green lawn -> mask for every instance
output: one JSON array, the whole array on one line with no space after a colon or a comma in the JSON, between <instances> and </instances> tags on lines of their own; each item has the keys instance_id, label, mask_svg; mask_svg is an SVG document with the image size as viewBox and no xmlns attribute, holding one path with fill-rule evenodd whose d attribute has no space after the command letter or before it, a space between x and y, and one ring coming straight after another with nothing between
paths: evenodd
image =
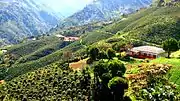
<instances>
[{"instance_id":1,"label":"green lawn","mask_svg":"<svg viewBox=\"0 0 180 101\"><path fill-rule=\"evenodd\" d=\"M179 51L173 52L171 55L172 58L180 58L180 49Z\"/></svg>"},{"instance_id":2,"label":"green lawn","mask_svg":"<svg viewBox=\"0 0 180 101\"><path fill-rule=\"evenodd\" d=\"M0 51L0 55L4 54L3 53L3 51Z\"/></svg>"},{"instance_id":3,"label":"green lawn","mask_svg":"<svg viewBox=\"0 0 180 101\"><path fill-rule=\"evenodd\" d=\"M159 59L152 60L151 63L157 63L166 64L170 64L174 67L170 70L169 74L170 76L169 80L172 82L176 83L178 86L179 84L178 88L180 89L180 59L173 58L169 59L165 58L157 58Z\"/></svg>"}]
</instances>

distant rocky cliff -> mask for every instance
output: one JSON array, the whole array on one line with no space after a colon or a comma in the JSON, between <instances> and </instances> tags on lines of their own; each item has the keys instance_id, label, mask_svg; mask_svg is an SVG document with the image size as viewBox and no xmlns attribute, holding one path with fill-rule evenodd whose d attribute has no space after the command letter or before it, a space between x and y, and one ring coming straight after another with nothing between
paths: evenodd
<instances>
[{"instance_id":1,"label":"distant rocky cliff","mask_svg":"<svg viewBox=\"0 0 180 101\"><path fill-rule=\"evenodd\" d=\"M131 13L141 8L147 7L152 4L152 0L93 0L95 1L85 7L84 9L76 13L69 17L59 24L60 27L66 26L70 26L77 25L86 24L95 21L100 21L112 19L120 17L120 15L125 14Z\"/></svg>"}]
</instances>

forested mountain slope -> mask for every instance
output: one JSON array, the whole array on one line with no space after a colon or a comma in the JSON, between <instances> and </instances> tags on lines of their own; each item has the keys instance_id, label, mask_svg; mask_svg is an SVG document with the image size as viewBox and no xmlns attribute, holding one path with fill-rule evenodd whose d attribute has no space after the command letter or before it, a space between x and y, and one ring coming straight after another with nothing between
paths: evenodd
<instances>
[{"instance_id":1,"label":"forested mountain slope","mask_svg":"<svg viewBox=\"0 0 180 101\"><path fill-rule=\"evenodd\" d=\"M179 41L179 20L180 8L178 7L163 7L161 8L152 8L141 10L134 14L129 15L129 17L123 20L120 20L109 25L104 26L99 29L95 29L89 32L88 31L84 33L80 36L81 40L72 43L66 44L65 44L64 48L59 46L63 44L59 39L55 38L54 37L55 41L50 40L52 47L47 44L49 41L48 42L46 38L44 41L37 41L30 43L17 45L12 48L8 48L8 54L12 54L22 58L16 58L18 59L15 65L11 66L14 67L8 71L9 73L14 72L19 69L24 67L26 71L22 71L22 74L31 68L33 71L33 69L42 67L50 63L52 63L56 61L63 61L63 53L69 51L75 54L72 58L76 58L76 56L80 57L86 52L86 48L93 46L97 46L102 48L103 49L102 47L111 47L115 45L117 43L130 43L137 46L138 45L152 44L161 45L162 41L168 38L175 38ZM48 50L52 51L48 54L45 54ZM19 72L16 72L14 76L18 76ZM46 44L47 46L42 47L41 44ZM33 46L35 48L27 47L29 46ZM32 45L36 45L38 47L35 47ZM31 52L28 51L32 48ZM75 31L76 33L76 28ZM56 50L59 49L61 50Z\"/></svg>"},{"instance_id":2,"label":"forested mountain slope","mask_svg":"<svg viewBox=\"0 0 180 101\"><path fill-rule=\"evenodd\" d=\"M128 39L136 39L141 40L152 43L161 44L163 40L167 39L168 38L174 38L178 40L180 39L180 34L179 36L180 30L179 28L180 24L180 8L178 7L163 7L159 8L151 8L143 10L140 11L135 14L130 15L128 18L122 21L120 21L106 28L105 30L114 33L116 33L123 36Z\"/></svg>"},{"instance_id":3,"label":"forested mountain slope","mask_svg":"<svg viewBox=\"0 0 180 101\"><path fill-rule=\"evenodd\" d=\"M59 18L59 16L48 8L48 7L39 3L34 0L1 0L0 3L0 44L2 45L16 43L23 38L28 36L32 36L45 33L46 32L51 28L55 26L61 18Z\"/></svg>"},{"instance_id":4,"label":"forested mountain slope","mask_svg":"<svg viewBox=\"0 0 180 101\"><path fill-rule=\"evenodd\" d=\"M96 97L89 95L94 94L94 90L100 94L107 95L115 94L111 92L110 87L112 77L121 75L121 79L119 82L125 83L124 79L127 76L123 74L127 69L131 69L125 73L130 75L129 77L130 87L127 91L127 96L136 101L137 100L147 101L157 99L163 100L176 99L175 101L180 99L179 92L175 87L180 84L179 79L179 59L173 59L173 63L171 59L164 59L164 62L160 59L154 60L164 64L158 64L154 61L148 60L131 59L122 53L120 55L120 49L127 45L139 46L144 45L153 45L160 46L165 39L174 38L180 40L179 32L180 33L179 25L180 26L180 7L149 7L151 8L138 10L135 14L131 14L124 18L110 24L99 26L90 30L84 26L65 30L62 31L67 35L79 36L81 40L64 44L63 41L56 37L48 36L44 38L26 43L22 43L11 47L7 47L7 53L1 55L0 75L0 79L4 80L8 83L1 85L0 89L2 89L0 99L6 100L17 99L21 100L25 99L38 100L56 100L54 99L67 100L71 99L80 100L84 100L105 97L101 95ZM68 64L75 61L76 62L82 59L91 58L89 49L99 48L99 53L93 63L89 65L86 69L78 71L74 71L70 69ZM171 82L168 82L168 78L164 79L167 75L169 77ZM78 28L83 30L83 32L79 32ZM121 62L125 63L126 69L122 63ZM96 27L92 25L89 27ZM74 34L75 31L78 34ZM120 63L120 66L116 63ZM24 92L27 95L23 95ZM6 94L10 94L7 97ZM112 101L118 101L117 99ZM119 67L121 67L118 72ZM117 94L119 94L119 90Z\"/></svg>"}]
</instances>

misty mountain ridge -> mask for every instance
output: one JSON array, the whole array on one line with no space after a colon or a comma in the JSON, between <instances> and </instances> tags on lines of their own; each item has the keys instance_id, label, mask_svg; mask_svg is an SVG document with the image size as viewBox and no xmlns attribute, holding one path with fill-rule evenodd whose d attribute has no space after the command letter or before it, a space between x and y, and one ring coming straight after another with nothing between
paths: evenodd
<instances>
[{"instance_id":1,"label":"misty mountain ridge","mask_svg":"<svg viewBox=\"0 0 180 101\"><path fill-rule=\"evenodd\" d=\"M128 14L132 13L141 8L145 8L150 6L152 2L152 0L94 0L93 2L85 7L84 8L84 9L78 12L67 18L59 24L59 27L69 26L73 26L87 24L92 22L108 20L116 18L120 18L120 16L124 14Z\"/></svg>"},{"instance_id":2,"label":"misty mountain ridge","mask_svg":"<svg viewBox=\"0 0 180 101\"><path fill-rule=\"evenodd\" d=\"M0 3L0 35L1 43L4 44L17 43L18 41L19 40L25 37L30 36L41 34L46 32L51 28L56 25L60 21L61 17L52 10L46 6L35 1L31 0L1 0Z\"/></svg>"}]
</instances>

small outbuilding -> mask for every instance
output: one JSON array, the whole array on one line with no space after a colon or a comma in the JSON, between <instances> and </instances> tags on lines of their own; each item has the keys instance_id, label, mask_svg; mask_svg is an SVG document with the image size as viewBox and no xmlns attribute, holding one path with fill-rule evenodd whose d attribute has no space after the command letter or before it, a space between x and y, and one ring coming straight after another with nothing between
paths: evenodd
<instances>
[{"instance_id":1,"label":"small outbuilding","mask_svg":"<svg viewBox=\"0 0 180 101\"><path fill-rule=\"evenodd\" d=\"M132 57L143 59L147 59L145 58L151 59L155 59L161 57L167 57L167 53L161 48L160 48L153 46L142 46L138 47L135 47L129 50L128 49L127 55L131 56Z\"/></svg>"},{"instance_id":2,"label":"small outbuilding","mask_svg":"<svg viewBox=\"0 0 180 101\"><path fill-rule=\"evenodd\" d=\"M69 37L58 34L56 35L55 36L62 40L67 42L80 40L80 38L78 37Z\"/></svg>"},{"instance_id":3,"label":"small outbuilding","mask_svg":"<svg viewBox=\"0 0 180 101\"><path fill-rule=\"evenodd\" d=\"M64 41L76 41L80 39L79 37L66 37L65 36Z\"/></svg>"},{"instance_id":4,"label":"small outbuilding","mask_svg":"<svg viewBox=\"0 0 180 101\"><path fill-rule=\"evenodd\" d=\"M55 36L62 40L64 40L65 36L61 35L62 34L59 34L55 35Z\"/></svg>"}]
</instances>

